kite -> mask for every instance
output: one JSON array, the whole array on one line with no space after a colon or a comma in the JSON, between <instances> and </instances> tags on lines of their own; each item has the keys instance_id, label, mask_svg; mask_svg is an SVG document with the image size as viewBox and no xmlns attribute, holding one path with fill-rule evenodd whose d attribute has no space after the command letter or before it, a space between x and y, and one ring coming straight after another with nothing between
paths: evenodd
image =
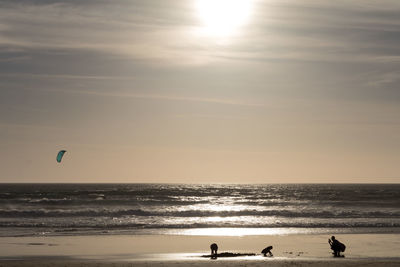
<instances>
[{"instance_id":1,"label":"kite","mask_svg":"<svg viewBox=\"0 0 400 267\"><path fill-rule=\"evenodd\" d=\"M56 159L58 163L60 163L62 159L64 154L65 154L66 150L60 150L57 155Z\"/></svg>"}]
</instances>

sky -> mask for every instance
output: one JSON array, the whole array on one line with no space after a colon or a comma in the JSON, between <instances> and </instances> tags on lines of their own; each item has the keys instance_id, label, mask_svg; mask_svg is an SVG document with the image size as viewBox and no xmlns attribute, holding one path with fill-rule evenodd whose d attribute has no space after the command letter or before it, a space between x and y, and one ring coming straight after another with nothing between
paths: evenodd
<instances>
[{"instance_id":1,"label":"sky","mask_svg":"<svg viewBox=\"0 0 400 267\"><path fill-rule=\"evenodd\" d=\"M333 1L311 0L141 0L64 0L1 0L0 9L0 182L64 182L235 183L400 183L400 0L341 0ZM68 150L61 163L56 163L56 154L61 149Z\"/></svg>"}]
</instances>

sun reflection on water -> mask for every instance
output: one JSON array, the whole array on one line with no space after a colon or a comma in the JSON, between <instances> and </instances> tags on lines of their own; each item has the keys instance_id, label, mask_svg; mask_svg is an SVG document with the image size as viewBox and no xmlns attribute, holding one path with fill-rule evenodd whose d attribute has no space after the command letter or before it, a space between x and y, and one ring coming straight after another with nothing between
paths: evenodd
<instances>
[{"instance_id":1,"label":"sun reflection on water","mask_svg":"<svg viewBox=\"0 0 400 267\"><path fill-rule=\"evenodd\" d=\"M300 229L290 228L196 228L192 229L188 229L176 230L175 234L185 235L198 236L239 236L260 235L284 235L298 233L302 232L306 232L306 230L301 231Z\"/></svg>"}]
</instances>

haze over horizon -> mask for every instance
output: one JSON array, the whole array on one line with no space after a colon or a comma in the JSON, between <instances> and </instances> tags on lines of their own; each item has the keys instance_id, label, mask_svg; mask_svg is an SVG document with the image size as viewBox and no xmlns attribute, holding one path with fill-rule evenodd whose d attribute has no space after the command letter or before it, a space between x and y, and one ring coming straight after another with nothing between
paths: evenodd
<instances>
[{"instance_id":1,"label":"haze over horizon","mask_svg":"<svg viewBox=\"0 0 400 267\"><path fill-rule=\"evenodd\" d=\"M0 4L0 182L51 182L252 183L400 183L400 2L393 0L314 1L274 0L148 0L82 1L66 0L2 0ZM56 154L61 149L67 150L62 162L56 163Z\"/></svg>"}]
</instances>

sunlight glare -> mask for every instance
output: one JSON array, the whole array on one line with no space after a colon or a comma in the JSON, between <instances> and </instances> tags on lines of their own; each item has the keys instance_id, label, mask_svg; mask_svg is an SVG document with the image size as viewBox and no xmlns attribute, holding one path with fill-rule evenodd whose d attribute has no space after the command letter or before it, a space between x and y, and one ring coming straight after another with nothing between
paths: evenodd
<instances>
[{"instance_id":1,"label":"sunlight glare","mask_svg":"<svg viewBox=\"0 0 400 267\"><path fill-rule=\"evenodd\" d=\"M297 233L298 229L284 228L195 228L193 229L188 229L180 230L180 234L184 235L199 236L239 236L260 235L279 235L286 234Z\"/></svg>"},{"instance_id":2,"label":"sunlight glare","mask_svg":"<svg viewBox=\"0 0 400 267\"><path fill-rule=\"evenodd\" d=\"M196 5L198 15L203 23L203 27L202 32L209 35L214 36L225 37L231 35L237 31L239 27L245 24L248 20L250 16L252 7L252 0L197 0Z\"/></svg>"}]
</instances>

